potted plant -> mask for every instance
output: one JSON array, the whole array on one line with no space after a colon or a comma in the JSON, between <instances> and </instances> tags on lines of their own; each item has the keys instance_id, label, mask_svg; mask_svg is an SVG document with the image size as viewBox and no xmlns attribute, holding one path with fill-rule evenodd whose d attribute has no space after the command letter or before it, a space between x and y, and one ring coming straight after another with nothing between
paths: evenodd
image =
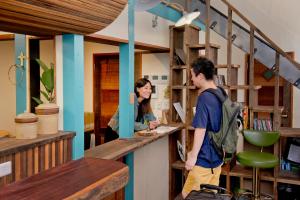
<instances>
[{"instance_id":1,"label":"potted plant","mask_svg":"<svg viewBox=\"0 0 300 200\"><path fill-rule=\"evenodd\" d=\"M50 104L55 102L54 87L54 64L52 63L50 63L50 67L45 64L44 62L39 59L36 59L37 62L43 71L41 76L40 79L41 82L45 89L46 90L42 90L42 88L40 92ZM41 99L36 97L32 97L35 102L39 105L44 103Z\"/></svg>"},{"instance_id":2,"label":"potted plant","mask_svg":"<svg viewBox=\"0 0 300 200\"><path fill-rule=\"evenodd\" d=\"M45 89L41 89L40 93L44 96L47 101L48 102L44 102L39 98L35 97L31 97L39 104L35 109L35 111L39 119L38 128L38 134L54 134L58 132L58 117L59 109L57 105L55 104L54 83L54 64L52 63L48 66L42 61L40 59L36 59L36 60L40 66L43 71L40 80Z\"/></svg>"}]
</instances>

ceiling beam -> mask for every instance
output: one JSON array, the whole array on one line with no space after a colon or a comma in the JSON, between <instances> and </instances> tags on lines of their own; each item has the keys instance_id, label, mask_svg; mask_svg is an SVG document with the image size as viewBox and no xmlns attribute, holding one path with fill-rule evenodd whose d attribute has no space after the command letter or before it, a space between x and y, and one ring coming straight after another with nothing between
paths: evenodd
<instances>
[{"instance_id":1,"label":"ceiling beam","mask_svg":"<svg viewBox=\"0 0 300 200\"><path fill-rule=\"evenodd\" d=\"M87 41L93 42L110 45L115 46L119 46L120 43L128 43L128 40L114 37L107 36L96 34L92 34L84 36L84 40ZM135 42L135 49L145 50L145 51L152 53L169 53L169 48L160 46L154 45L149 44L140 42Z\"/></svg>"}]
</instances>

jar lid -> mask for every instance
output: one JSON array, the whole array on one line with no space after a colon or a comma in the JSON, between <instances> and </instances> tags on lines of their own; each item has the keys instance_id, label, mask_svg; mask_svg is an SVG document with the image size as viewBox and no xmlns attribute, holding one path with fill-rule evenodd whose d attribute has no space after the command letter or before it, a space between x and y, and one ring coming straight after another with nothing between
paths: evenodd
<instances>
[{"instance_id":1,"label":"jar lid","mask_svg":"<svg viewBox=\"0 0 300 200\"><path fill-rule=\"evenodd\" d=\"M16 116L15 121L17 123L31 123L36 122L38 121L38 117L35 114L31 113L25 111L25 112L20 114Z\"/></svg>"},{"instance_id":2,"label":"jar lid","mask_svg":"<svg viewBox=\"0 0 300 200\"><path fill-rule=\"evenodd\" d=\"M35 110L36 114L45 115L55 114L59 113L59 108L56 104L52 103L47 103L45 104L41 104L35 108Z\"/></svg>"}]
</instances>

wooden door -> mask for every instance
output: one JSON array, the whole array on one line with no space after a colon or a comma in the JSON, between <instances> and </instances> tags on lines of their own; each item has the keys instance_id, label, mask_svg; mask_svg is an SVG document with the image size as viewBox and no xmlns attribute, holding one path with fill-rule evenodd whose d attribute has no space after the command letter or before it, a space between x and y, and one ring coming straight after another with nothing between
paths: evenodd
<instances>
[{"instance_id":1,"label":"wooden door","mask_svg":"<svg viewBox=\"0 0 300 200\"><path fill-rule=\"evenodd\" d=\"M113 54L94 54L94 86L93 91L94 95L93 100L94 113L95 119L94 117L95 140L96 146L103 143L104 134L108 123L110 119L113 115L117 109L119 102L119 54L115 53ZM142 55L139 53L135 53L135 80L141 77L141 69Z\"/></svg>"}]
</instances>

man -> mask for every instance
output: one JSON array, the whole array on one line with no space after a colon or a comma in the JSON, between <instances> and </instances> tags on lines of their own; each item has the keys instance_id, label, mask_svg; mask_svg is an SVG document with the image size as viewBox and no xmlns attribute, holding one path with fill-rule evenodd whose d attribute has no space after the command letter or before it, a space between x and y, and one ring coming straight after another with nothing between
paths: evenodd
<instances>
[{"instance_id":1,"label":"man","mask_svg":"<svg viewBox=\"0 0 300 200\"><path fill-rule=\"evenodd\" d=\"M193 190L200 190L200 184L206 184L219 185L219 179L221 171L221 166L223 162L223 158L220 157L212 145L207 131L217 132L220 130L222 117L222 104L215 95L205 90L209 89L213 89L220 93L222 92L215 84L213 78L215 69L213 63L208 59L201 57L196 60L192 65L191 74L191 79L193 83L201 92L198 97L195 116L194 117L192 125L195 128L193 146L191 151L187 155L187 160L185 164L185 167L189 172L188 176L182 191L182 195L184 199Z\"/></svg>"}]
</instances>

